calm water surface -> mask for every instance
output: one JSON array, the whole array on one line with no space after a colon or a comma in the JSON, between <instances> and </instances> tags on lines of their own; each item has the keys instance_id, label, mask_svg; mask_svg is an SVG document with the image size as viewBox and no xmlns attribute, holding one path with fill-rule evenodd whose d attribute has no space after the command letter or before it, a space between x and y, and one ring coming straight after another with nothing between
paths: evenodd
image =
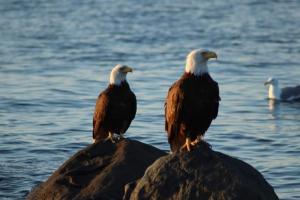
<instances>
[{"instance_id":1,"label":"calm water surface","mask_svg":"<svg viewBox=\"0 0 300 200\"><path fill-rule=\"evenodd\" d=\"M135 72L127 77L138 100L138 108L136 117L126 135L132 138L148 143L165 150L169 150L164 129L163 104L168 88L183 72L186 54L194 48L207 48L218 52L219 60L209 62L211 76L219 82L222 99L218 118L214 121L206 135L206 140L211 143L214 149L242 159L257 168L273 186L281 199L295 200L300 198L300 103L282 103L273 105L266 100L266 89L262 83L271 75L279 77L282 87L300 83L300 0L244 0L182 1L178 0L148 1L131 0L114 2L101 0L76 1L58 0L49 1L3 0L0 4L0 171L0 199L22 199L37 184L44 180L71 155L91 143L92 118L95 101L99 92L106 87L111 68L118 63L127 64L135 68Z\"/></svg>"}]
</instances>

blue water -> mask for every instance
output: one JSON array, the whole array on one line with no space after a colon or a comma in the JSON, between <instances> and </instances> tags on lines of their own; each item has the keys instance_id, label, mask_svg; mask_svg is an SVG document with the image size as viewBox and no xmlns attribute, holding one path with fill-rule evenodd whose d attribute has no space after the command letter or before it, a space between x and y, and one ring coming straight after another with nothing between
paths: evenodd
<instances>
[{"instance_id":1,"label":"blue water","mask_svg":"<svg viewBox=\"0 0 300 200\"><path fill-rule=\"evenodd\" d=\"M208 131L205 138L215 149L242 159L257 168L274 188L280 199L296 200L300 198L300 103L282 103L273 105L266 99L267 91L262 83L271 75L278 77L282 87L300 84L300 0L243 0L183 1L179 0L145 1L129 0L116 2L100 0L75 1L59 0L50 1L46 0L33 1L27 0L1 0L0 5L0 174L0 199L22 199L37 184L43 181L69 157L76 152L91 143L92 118L95 101L100 91L106 88L111 68L118 63L126 64L135 68L134 74L128 74L128 80L138 99L137 115L125 136L148 143L165 150L169 149L164 130L163 102L169 86L183 73L186 53L196 48L206 48L216 51L219 57L217 61L210 61L209 66L212 77L219 83L222 100L219 115Z\"/></svg>"}]
</instances>

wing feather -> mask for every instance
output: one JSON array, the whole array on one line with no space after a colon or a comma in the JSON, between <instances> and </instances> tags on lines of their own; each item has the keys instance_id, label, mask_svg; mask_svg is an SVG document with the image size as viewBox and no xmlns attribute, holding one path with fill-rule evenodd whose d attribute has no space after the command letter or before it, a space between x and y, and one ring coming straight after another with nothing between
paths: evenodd
<instances>
[{"instance_id":1,"label":"wing feather","mask_svg":"<svg viewBox=\"0 0 300 200\"><path fill-rule=\"evenodd\" d=\"M137 102L135 94L132 92L131 91L130 98L131 107L130 112L130 121L132 121L135 117L137 109Z\"/></svg>"},{"instance_id":2,"label":"wing feather","mask_svg":"<svg viewBox=\"0 0 300 200\"><path fill-rule=\"evenodd\" d=\"M95 106L95 110L93 118L93 138L95 139L99 139L107 137L108 133L103 129L103 124L104 124L108 113L109 101L109 96L104 92L100 94L98 98Z\"/></svg>"},{"instance_id":3,"label":"wing feather","mask_svg":"<svg viewBox=\"0 0 300 200\"><path fill-rule=\"evenodd\" d=\"M214 95L213 107L212 118L215 119L216 119L216 118L218 115L219 105L219 101L221 101L221 99L219 93L219 87L217 82L213 82L215 83L214 85L214 89L212 91L214 92L213 97Z\"/></svg>"},{"instance_id":4,"label":"wing feather","mask_svg":"<svg viewBox=\"0 0 300 200\"><path fill-rule=\"evenodd\" d=\"M180 86L179 82L175 82L169 89L165 104L165 130L167 130L169 143L175 138L178 136L180 129L180 124L184 98L184 92L180 87Z\"/></svg>"}]
</instances>

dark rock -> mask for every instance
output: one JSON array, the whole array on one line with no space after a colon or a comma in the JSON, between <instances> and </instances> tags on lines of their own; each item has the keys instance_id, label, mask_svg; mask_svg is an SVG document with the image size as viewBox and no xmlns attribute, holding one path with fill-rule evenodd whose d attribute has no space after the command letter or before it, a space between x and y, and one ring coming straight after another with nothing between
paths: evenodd
<instances>
[{"instance_id":1,"label":"dark rock","mask_svg":"<svg viewBox=\"0 0 300 200\"><path fill-rule=\"evenodd\" d=\"M248 164L240 160L212 150L206 143L202 142L199 146L190 152L180 152L162 157L152 164L147 170L142 178L134 184L127 185L127 192L124 196L124 199L138 200L143 199L149 199L158 200L162 199L187 200L196 200L194 199L209 200L274 200L278 199L272 187L266 181L260 173Z\"/></svg>"},{"instance_id":2,"label":"dark rock","mask_svg":"<svg viewBox=\"0 0 300 200\"><path fill-rule=\"evenodd\" d=\"M125 139L113 145L110 141L93 144L82 150L77 153L64 163L53 175L49 177L47 181L38 186L29 194L28 199L48 200L49 199L75 199L79 200L92 199L122 199L124 192L124 186L128 183L142 177L147 167L151 164L158 158L166 154L165 152L153 147L134 140Z\"/></svg>"}]
</instances>

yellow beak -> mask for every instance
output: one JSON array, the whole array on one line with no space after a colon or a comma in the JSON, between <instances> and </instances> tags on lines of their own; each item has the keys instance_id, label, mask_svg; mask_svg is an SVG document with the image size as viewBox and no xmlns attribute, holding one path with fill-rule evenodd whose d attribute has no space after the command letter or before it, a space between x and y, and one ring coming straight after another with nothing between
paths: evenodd
<instances>
[{"instance_id":1,"label":"yellow beak","mask_svg":"<svg viewBox=\"0 0 300 200\"><path fill-rule=\"evenodd\" d=\"M133 72L133 68L126 66L126 68L125 66L123 70L122 70L124 73Z\"/></svg>"},{"instance_id":2,"label":"yellow beak","mask_svg":"<svg viewBox=\"0 0 300 200\"><path fill-rule=\"evenodd\" d=\"M216 58L217 60L217 54L216 53L212 51L207 51L209 52L205 52L203 56L208 59L212 58Z\"/></svg>"}]
</instances>

